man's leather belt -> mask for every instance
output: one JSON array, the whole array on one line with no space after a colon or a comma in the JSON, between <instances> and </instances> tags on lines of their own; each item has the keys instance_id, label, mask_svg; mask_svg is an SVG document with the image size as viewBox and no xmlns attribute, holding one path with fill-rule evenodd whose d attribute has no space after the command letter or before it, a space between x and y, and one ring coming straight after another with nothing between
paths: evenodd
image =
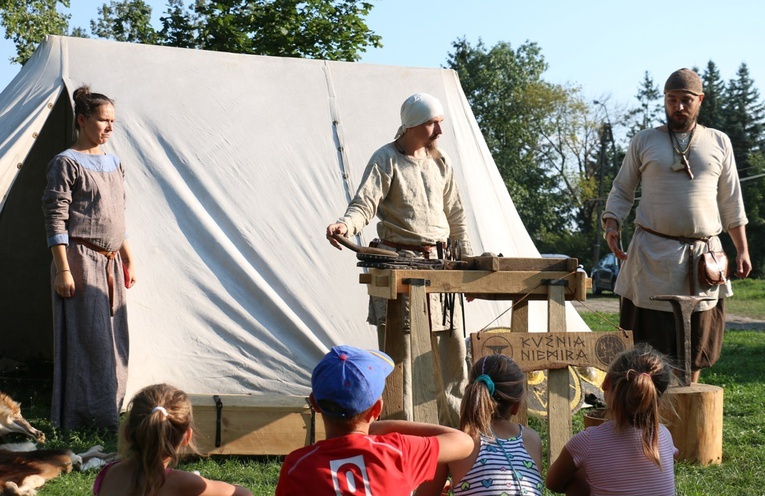
<instances>
[{"instance_id":1,"label":"man's leather belt","mask_svg":"<svg viewBox=\"0 0 765 496\"><path fill-rule=\"evenodd\" d=\"M108 259L106 267L107 276L110 311L111 316L114 316L115 309L114 308L114 278L113 269L114 259L118 252L117 251L109 252L94 244L84 239L76 237L70 237L70 239L85 247L102 255Z\"/></svg>"},{"instance_id":2,"label":"man's leather belt","mask_svg":"<svg viewBox=\"0 0 765 496\"><path fill-rule=\"evenodd\" d=\"M699 238L680 236L675 236L662 233L655 231L651 229L638 224L641 229L651 234L661 237L678 241L687 244L693 244L698 241L707 242L710 238L709 236L699 237Z\"/></svg>"}]
</instances>

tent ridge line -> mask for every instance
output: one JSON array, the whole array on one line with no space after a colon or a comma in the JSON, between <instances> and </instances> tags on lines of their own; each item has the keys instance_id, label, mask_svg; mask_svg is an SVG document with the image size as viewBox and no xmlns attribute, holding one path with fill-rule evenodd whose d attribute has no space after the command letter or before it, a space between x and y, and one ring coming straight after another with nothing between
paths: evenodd
<instances>
[{"instance_id":1,"label":"tent ridge line","mask_svg":"<svg viewBox=\"0 0 765 496\"><path fill-rule=\"evenodd\" d=\"M331 71L330 62L325 60L323 63L323 70L327 87L331 119L332 119L332 137L337 153L337 159L347 203L349 203L352 199L353 188L351 186L352 180L350 167L345 145L344 134L337 104L337 96Z\"/></svg>"}]
</instances>

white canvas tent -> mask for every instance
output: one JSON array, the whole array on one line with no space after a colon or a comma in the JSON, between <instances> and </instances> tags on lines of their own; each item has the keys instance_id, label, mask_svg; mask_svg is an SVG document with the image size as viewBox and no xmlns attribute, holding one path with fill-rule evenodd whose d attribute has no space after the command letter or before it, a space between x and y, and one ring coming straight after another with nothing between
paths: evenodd
<instances>
[{"instance_id":1,"label":"white canvas tent","mask_svg":"<svg viewBox=\"0 0 765 496\"><path fill-rule=\"evenodd\" d=\"M392 139L398 124L400 103L409 95L422 90L440 98L447 116L440 144L453 159L460 188L468 208L470 232L476 252L489 251L509 256L538 256L509 197L453 71L242 55L49 36L0 97L0 354L10 358L51 357L50 254L46 246L40 202L47 161L71 142L72 128L71 92L83 82L116 100L117 127L105 149L121 158L127 173L127 224L140 282L127 293L132 346L128 395L144 385L165 380L191 392L308 394L311 368L332 344L346 343L369 348L376 346L375 330L365 323L368 299L351 251L338 252L324 239L324 228L344 211L372 151ZM509 307L509 301L467 303L468 331L479 330ZM533 330L546 329L546 304L532 302L530 319ZM583 330L587 328L569 304L569 329ZM359 241L365 244L376 232L370 224ZM493 325L509 325L509 312Z\"/></svg>"}]
</instances>

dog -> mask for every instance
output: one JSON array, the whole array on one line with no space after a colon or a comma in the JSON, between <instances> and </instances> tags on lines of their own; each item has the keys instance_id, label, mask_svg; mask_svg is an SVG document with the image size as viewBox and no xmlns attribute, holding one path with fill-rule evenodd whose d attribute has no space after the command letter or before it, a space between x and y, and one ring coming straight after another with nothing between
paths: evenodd
<instances>
[{"instance_id":1,"label":"dog","mask_svg":"<svg viewBox=\"0 0 765 496\"><path fill-rule=\"evenodd\" d=\"M33 496L37 494L36 490L49 480L57 477L62 473L69 473L73 468L81 469L83 464L92 459L107 461L115 459L117 454L102 452L102 446L96 446L78 456L68 449L51 449L37 450L35 444L31 442L7 444L0 445L0 495ZM45 443L45 434L32 426L22 416L19 403L0 391L0 438L12 433L24 435L37 443Z\"/></svg>"}]
</instances>

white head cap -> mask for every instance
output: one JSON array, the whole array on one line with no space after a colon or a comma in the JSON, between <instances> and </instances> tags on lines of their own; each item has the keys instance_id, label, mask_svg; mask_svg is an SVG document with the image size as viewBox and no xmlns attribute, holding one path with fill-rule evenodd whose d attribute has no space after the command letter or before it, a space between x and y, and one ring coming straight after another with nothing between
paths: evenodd
<instances>
[{"instance_id":1,"label":"white head cap","mask_svg":"<svg viewBox=\"0 0 765 496\"><path fill-rule=\"evenodd\" d=\"M417 93L412 95L402 104L400 113L401 115L401 124L394 139L398 139L402 135L406 129L420 125L436 117L444 115L443 107L440 101L433 96L425 93Z\"/></svg>"}]
</instances>

